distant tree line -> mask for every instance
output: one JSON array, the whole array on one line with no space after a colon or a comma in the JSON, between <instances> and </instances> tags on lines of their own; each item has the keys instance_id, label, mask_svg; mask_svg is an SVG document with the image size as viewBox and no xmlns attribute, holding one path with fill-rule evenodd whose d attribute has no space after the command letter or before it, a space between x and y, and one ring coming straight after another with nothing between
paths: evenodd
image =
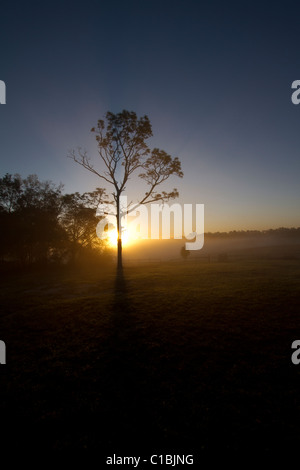
<instances>
[{"instance_id":1,"label":"distant tree line","mask_svg":"<svg viewBox=\"0 0 300 470\"><path fill-rule=\"evenodd\" d=\"M17 174L6 174L0 181L0 259L2 263L12 263L24 265L57 263L61 264L74 263L79 260L88 259L92 261L108 256L108 250L105 244L97 237L96 228L99 219L96 215L96 207L105 194L103 189L96 189L94 192L63 194L63 185L57 185L50 181L40 181L36 175L29 175L26 179Z\"/></svg>"},{"instance_id":2,"label":"distant tree line","mask_svg":"<svg viewBox=\"0 0 300 470\"><path fill-rule=\"evenodd\" d=\"M261 231L257 230L246 230L223 232L209 232L205 233L205 239L219 239L248 238L252 237L255 238L257 237L264 238L272 236L272 237L285 238L291 238L300 239L300 227L294 228L296 227L290 228L281 227L276 229L270 229Z\"/></svg>"}]
</instances>

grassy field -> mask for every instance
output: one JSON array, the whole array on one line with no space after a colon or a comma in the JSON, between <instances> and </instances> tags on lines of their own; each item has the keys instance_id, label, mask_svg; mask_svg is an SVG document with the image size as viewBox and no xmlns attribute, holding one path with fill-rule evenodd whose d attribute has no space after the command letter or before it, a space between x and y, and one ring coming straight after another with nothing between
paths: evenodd
<instances>
[{"instance_id":1,"label":"grassy field","mask_svg":"<svg viewBox=\"0 0 300 470\"><path fill-rule=\"evenodd\" d=\"M148 453L169 452L173 454L184 452L202 453L220 451L236 452L245 450L270 452L297 447L300 442L300 400L299 391L300 367L291 363L291 343L300 337L300 260L273 260L257 261L248 259L221 263L200 261L165 263L125 267L123 276L117 276L113 268L86 270L39 271L8 273L2 276L1 287L0 339L7 345L7 365L1 368L1 403L2 443L16 449L69 450L80 449L97 450L99 458L111 451L120 455L138 455L143 451Z\"/></svg>"}]
</instances>

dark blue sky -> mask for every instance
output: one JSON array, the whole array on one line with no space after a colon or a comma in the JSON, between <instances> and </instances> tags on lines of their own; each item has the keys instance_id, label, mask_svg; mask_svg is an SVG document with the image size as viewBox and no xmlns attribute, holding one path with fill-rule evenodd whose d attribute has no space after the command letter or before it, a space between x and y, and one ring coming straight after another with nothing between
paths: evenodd
<instances>
[{"instance_id":1,"label":"dark blue sky","mask_svg":"<svg viewBox=\"0 0 300 470\"><path fill-rule=\"evenodd\" d=\"M0 79L5 81L7 88L7 105L0 105L0 152L1 174L19 172L23 177L35 172L41 178L64 183L67 192L92 190L101 183L66 157L68 150L80 145L96 156L96 150L90 128L109 110L117 113L123 109L135 110L138 115L147 114L151 120L154 136L149 143L181 158L184 175L184 180L169 182L180 190L180 203L205 203L205 230L262 229L283 226L300 226L299 209L300 195L299 174L300 107L291 103L291 83L300 78L300 6L286 2L261 2L141 1L127 1L109 2L100 1L70 2L15 2L1 7L0 52Z\"/></svg>"}]
</instances>

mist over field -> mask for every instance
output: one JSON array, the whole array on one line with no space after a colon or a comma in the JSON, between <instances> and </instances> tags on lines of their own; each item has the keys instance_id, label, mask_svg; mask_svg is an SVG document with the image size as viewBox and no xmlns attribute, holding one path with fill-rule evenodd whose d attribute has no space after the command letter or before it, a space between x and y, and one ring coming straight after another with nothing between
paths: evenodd
<instances>
[{"instance_id":1,"label":"mist over field","mask_svg":"<svg viewBox=\"0 0 300 470\"><path fill-rule=\"evenodd\" d=\"M254 249L255 256L235 256L169 260L124 262L124 272L117 276L115 263L67 267L30 268L2 273L0 300L1 334L7 345L7 366L1 380L1 421L4 428L3 444L14 452L38 447L43 452L85 450L98 453L100 460L119 451L121 455L182 454L193 454L200 464L205 456L215 456L216 449L223 454L272 456L292 451L299 440L299 369L291 361L293 341L299 337L300 279L299 251L296 257L278 255L277 247L267 256L258 256L260 247ZM218 254L223 244L215 246Z\"/></svg>"},{"instance_id":2,"label":"mist over field","mask_svg":"<svg viewBox=\"0 0 300 470\"><path fill-rule=\"evenodd\" d=\"M217 233L206 233L204 236L204 247L200 250L190 250L187 260L197 260L217 259L222 256L226 255L228 260L240 257L247 257L255 259L278 258L285 258L283 257L298 259L300 258L300 229L286 229L282 228L277 230L255 231L241 231ZM185 245L188 240L183 238L180 240L147 240L137 241L134 245L124 246L124 260L130 262L134 260L142 262L151 261L157 261L176 260L181 258L181 250Z\"/></svg>"}]
</instances>

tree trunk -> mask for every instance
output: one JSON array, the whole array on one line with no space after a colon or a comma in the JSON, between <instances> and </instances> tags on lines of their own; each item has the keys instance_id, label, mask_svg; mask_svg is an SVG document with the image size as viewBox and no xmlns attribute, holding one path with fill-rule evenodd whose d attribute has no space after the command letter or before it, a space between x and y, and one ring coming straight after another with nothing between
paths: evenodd
<instances>
[{"instance_id":1,"label":"tree trunk","mask_svg":"<svg viewBox=\"0 0 300 470\"><path fill-rule=\"evenodd\" d=\"M122 260L122 232L120 214L120 203L119 196L117 196L117 230L118 234L117 249L117 267L118 271L121 271L123 269Z\"/></svg>"}]
</instances>

